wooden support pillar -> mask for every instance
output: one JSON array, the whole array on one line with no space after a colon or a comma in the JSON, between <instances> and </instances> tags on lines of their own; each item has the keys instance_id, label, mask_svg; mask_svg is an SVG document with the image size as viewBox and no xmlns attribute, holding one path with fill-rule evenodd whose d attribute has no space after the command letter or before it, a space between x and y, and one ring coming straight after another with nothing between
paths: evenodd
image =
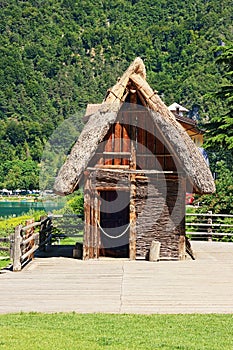
<instances>
[{"instance_id":1,"label":"wooden support pillar","mask_svg":"<svg viewBox=\"0 0 233 350\"><path fill-rule=\"evenodd\" d=\"M21 252L21 246L22 238L21 233L22 225L18 225L15 229L14 235L13 252L13 271L20 271L22 266L21 265L21 257L22 253Z\"/></svg>"},{"instance_id":2,"label":"wooden support pillar","mask_svg":"<svg viewBox=\"0 0 233 350\"><path fill-rule=\"evenodd\" d=\"M130 260L135 260L136 258L136 207L135 203L136 195L136 175L134 174L133 173L130 177L131 186L130 187L130 226L129 245L129 255Z\"/></svg>"},{"instance_id":3,"label":"wooden support pillar","mask_svg":"<svg viewBox=\"0 0 233 350\"><path fill-rule=\"evenodd\" d=\"M95 192L94 199L94 225L93 229L94 245L94 259L99 258L99 231L98 227L99 213L99 197L97 192Z\"/></svg>"},{"instance_id":4,"label":"wooden support pillar","mask_svg":"<svg viewBox=\"0 0 233 350\"><path fill-rule=\"evenodd\" d=\"M179 189L180 195L178 199L180 202L180 206L179 205L177 207L179 208L180 207L180 219L181 219L180 226L180 230L179 235L180 233L179 240L179 260L185 260L186 258L186 247L185 230L185 226L186 210L185 206L186 186L186 180L185 178L181 178L180 181L180 191Z\"/></svg>"},{"instance_id":5,"label":"wooden support pillar","mask_svg":"<svg viewBox=\"0 0 233 350\"><path fill-rule=\"evenodd\" d=\"M47 216L41 216L40 219L41 224L40 228L39 239L39 250L44 251L46 250L46 245L42 243L46 241L46 233L45 228L46 230L46 224L45 219L46 221Z\"/></svg>"},{"instance_id":6,"label":"wooden support pillar","mask_svg":"<svg viewBox=\"0 0 233 350\"><path fill-rule=\"evenodd\" d=\"M136 202L135 204L136 196L136 174L131 174L130 177L130 216L129 220L130 224L129 245L129 256L130 260L135 260L136 258ZM130 165L130 169L136 170L136 150L135 146L136 136L136 127L132 125L131 136L131 154Z\"/></svg>"},{"instance_id":7,"label":"wooden support pillar","mask_svg":"<svg viewBox=\"0 0 233 350\"><path fill-rule=\"evenodd\" d=\"M90 225L91 217L90 213L91 205L91 190L89 172L85 171L84 174L85 178L84 189L84 222L85 226L84 227L84 233L83 252L83 258L84 260L88 260L90 256L90 234L91 229Z\"/></svg>"},{"instance_id":8,"label":"wooden support pillar","mask_svg":"<svg viewBox=\"0 0 233 350\"><path fill-rule=\"evenodd\" d=\"M28 229L25 233L25 238L28 238L33 235L35 230L33 226L32 228ZM28 243L27 251L28 251L34 247L35 241L34 239L32 240ZM26 220L26 226L30 225L30 224L34 223L34 218ZM34 259L34 252L30 255L29 255L28 259Z\"/></svg>"}]
</instances>

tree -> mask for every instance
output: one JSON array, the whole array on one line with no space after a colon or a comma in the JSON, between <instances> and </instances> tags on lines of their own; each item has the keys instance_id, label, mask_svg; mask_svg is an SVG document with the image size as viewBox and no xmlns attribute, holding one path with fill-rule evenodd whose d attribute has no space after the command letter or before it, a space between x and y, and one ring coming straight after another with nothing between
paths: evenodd
<instances>
[{"instance_id":1,"label":"tree","mask_svg":"<svg viewBox=\"0 0 233 350\"><path fill-rule=\"evenodd\" d=\"M202 212L212 211L214 213L229 214L233 214L233 176L232 172L226 165L224 161L218 161L215 168L216 170L216 193L209 195L205 195L201 196L198 200L201 204Z\"/></svg>"},{"instance_id":2,"label":"tree","mask_svg":"<svg viewBox=\"0 0 233 350\"><path fill-rule=\"evenodd\" d=\"M223 70L223 74L225 77L225 82L221 85L219 89L214 95L216 99L221 99L224 106L225 110L224 114L220 114L215 116L207 127L209 128L207 147L212 148L215 146L218 147L222 147L231 151L233 155L233 46L221 46L221 53L217 59L217 63L221 65Z\"/></svg>"}]
</instances>

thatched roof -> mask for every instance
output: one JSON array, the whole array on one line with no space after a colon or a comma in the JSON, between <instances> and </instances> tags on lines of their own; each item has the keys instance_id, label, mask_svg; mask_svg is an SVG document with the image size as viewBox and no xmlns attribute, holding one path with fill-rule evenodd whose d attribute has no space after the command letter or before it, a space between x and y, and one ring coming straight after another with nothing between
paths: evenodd
<instances>
[{"instance_id":1,"label":"thatched roof","mask_svg":"<svg viewBox=\"0 0 233 350\"><path fill-rule=\"evenodd\" d=\"M197 193L211 193L215 191L215 185L210 171L203 157L191 139L172 113L159 97L156 91L153 91L146 80L146 73L144 64L140 58L136 58L116 84L109 90L104 102L100 105L96 105L84 128L65 163L61 169L56 179L54 188L57 193L64 194L68 194L73 192L77 186L81 176L95 153L100 142L102 142L110 127L116 120L119 110L129 91L128 87L129 83L133 84L140 93L156 126L165 137L168 146L179 161L183 170L189 179Z\"/></svg>"}]
</instances>

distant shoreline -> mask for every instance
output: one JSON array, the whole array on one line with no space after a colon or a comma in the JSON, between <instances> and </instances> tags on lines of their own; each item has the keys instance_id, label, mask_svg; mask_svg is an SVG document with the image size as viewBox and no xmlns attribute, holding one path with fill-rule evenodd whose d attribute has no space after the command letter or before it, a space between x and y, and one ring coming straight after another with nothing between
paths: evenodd
<instances>
[{"instance_id":1,"label":"distant shoreline","mask_svg":"<svg viewBox=\"0 0 233 350\"><path fill-rule=\"evenodd\" d=\"M11 201L18 202L26 201L27 202L41 202L42 200L42 199L38 197L28 196L0 196L0 202L7 202Z\"/></svg>"}]
</instances>

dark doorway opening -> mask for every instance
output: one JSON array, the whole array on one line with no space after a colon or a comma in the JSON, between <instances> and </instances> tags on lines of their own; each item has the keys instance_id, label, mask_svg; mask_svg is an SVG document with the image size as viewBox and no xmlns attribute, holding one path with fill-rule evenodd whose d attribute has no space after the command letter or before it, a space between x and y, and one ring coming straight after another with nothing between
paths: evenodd
<instances>
[{"instance_id":1,"label":"dark doorway opening","mask_svg":"<svg viewBox=\"0 0 233 350\"><path fill-rule=\"evenodd\" d=\"M114 257L119 258L129 258L129 191L110 191L101 191L100 194L101 201L100 206L100 237L101 243L100 256Z\"/></svg>"}]
</instances>

